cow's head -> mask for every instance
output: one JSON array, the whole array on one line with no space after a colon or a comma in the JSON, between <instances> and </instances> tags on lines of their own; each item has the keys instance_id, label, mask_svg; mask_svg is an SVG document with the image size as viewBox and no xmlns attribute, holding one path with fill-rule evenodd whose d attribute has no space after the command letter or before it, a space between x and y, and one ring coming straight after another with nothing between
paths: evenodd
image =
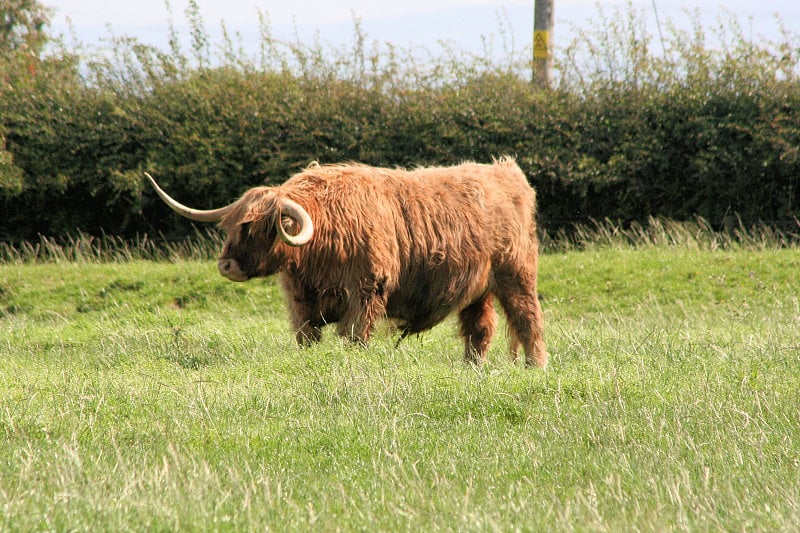
<instances>
[{"instance_id":1,"label":"cow's head","mask_svg":"<svg viewBox=\"0 0 800 533\"><path fill-rule=\"evenodd\" d=\"M226 231L226 240L218 262L219 271L225 277L233 281L245 281L251 278L274 274L285 265L289 251L281 242L291 247L298 247L307 243L313 236L314 226L310 216L304 208L295 202L278 194L273 188L261 187L250 189L237 201L224 207L210 210L199 210L188 207L176 201L160 188L152 176L145 174L158 194L167 205L183 217L200 222L217 222Z\"/></svg>"}]
</instances>

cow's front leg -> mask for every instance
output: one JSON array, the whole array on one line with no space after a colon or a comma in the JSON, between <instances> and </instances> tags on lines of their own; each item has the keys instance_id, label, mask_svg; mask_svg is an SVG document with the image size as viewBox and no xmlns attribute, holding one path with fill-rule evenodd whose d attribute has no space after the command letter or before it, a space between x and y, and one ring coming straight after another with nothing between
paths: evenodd
<instances>
[{"instance_id":1,"label":"cow's front leg","mask_svg":"<svg viewBox=\"0 0 800 533\"><path fill-rule=\"evenodd\" d=\"M320 292L313 287L305 284L299 279L283 274L280 278L281 286L287 298L288 309L292 326L298 344L302 346L308 346L320 340L322 335L322 328L326 323L322 310Z\"/></svg>"},{"instance_id":2,"label":"cow's front leg","mask_svg":"<svg viewBox=\"0 0 800 533\"><path fill-rule=\"evenodd\" d=\"M370 276L360 282L359 288L350 292L351 296L346 310L338 324L337 331L339 335L355 342L365 345L369 340L373 329L377 321L385 315L386 303L386 297L384 289L385 278L378 278L374 276Z\"/></svg>"},{"instance_id":3,"label":"cow's front leg","mask_svg":"<svg viewBox=\"0 0 800 533\"><path fill-rule=\"evenodd\" d=\"M299 327L295 326L297 343L302 346L308 346L319 341L322 335L321 327L312 324L309 320L305 320Z\"/></svg>"},{"instance_id":4,"label":"cow's front leg","mask_svg":"<svg viewBox=\"0 0 800 533\"><path fill-rule=\"evenodd\" d=\"M373 329L376 323L385 313L385 303L381 297L373 296L350 307L345 315L340 321L337 326L337 331L339 335L351 341L356 342L362 345L366 345L370 338Z\"/></svg>"},{"instance_id":5,"label":"cow's front leg","mask_svg":"<svg viewBox=\"0 0 800 533\"><path fill-rule=\"evenodd\" d=\"M322 328L325 323L316 303L302 300L295 300L290 303L289 308L291 322L295 335L298 344L302 346L308 346L320 340L322 335Z\"/></svg>"}]
</instances>

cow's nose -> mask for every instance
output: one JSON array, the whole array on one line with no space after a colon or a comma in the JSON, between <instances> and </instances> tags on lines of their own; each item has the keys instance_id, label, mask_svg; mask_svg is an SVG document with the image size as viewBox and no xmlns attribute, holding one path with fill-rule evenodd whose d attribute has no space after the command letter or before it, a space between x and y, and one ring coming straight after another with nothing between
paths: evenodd
<instances>
[{"instance_id":1,"label":"cow's nose","mask_svg":"<svg viewBox=\"0 0 800 533\"><path fill-rule=\"evenodd\" d=\"M218 268L221 275L232 281L246 281L249 277L242 272L237 261L233 259L220 259L218 262Z\"/></svg>"}]
</instances>

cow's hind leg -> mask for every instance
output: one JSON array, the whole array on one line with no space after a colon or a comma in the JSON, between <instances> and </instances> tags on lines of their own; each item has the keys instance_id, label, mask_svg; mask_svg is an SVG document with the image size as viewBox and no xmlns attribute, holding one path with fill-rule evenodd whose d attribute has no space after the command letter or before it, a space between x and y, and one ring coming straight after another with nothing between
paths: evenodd
<instances>
[{"instance_id":1,"label":"cow's hind leg","mask_svg":"<svg viewBox=\"0 0 800 533\"><path fill-rule=\"evenodd\" d=\"M514 329L509 326L508 328L509 342L509 349L511 360L515 362L517 361L519 354L519 349L521 342L517 337Z\"/></svg>"},{"instance_id":2,"label":"cow's hind leg","mask_svg":"<svg viewBox=\"0 0 800 533\"><path fill-rule=\"evenodd\" d=\"M501 280L497 288L497 296L506 315L511 338L510 344L513 358L520 344L525 352L527 365L545 368L549 359L543 336L543 316L536 289L535 276L515 274Z\"/></svg>"},{"instance_id":3,"label":"cow's hind leg","mask_svg":"<svg viewBox=\"0 0 800 533\"><path fill-rule=\"evenodd\" d=\"M465 351L464 356L466 361L476 364L481 364L485 362L488 349L496 328L497 320L497 315L494 309L492 293L488 293L462 310L459 315L461 327L461 334L465 343Z\"/></svg>"}]
</instances>

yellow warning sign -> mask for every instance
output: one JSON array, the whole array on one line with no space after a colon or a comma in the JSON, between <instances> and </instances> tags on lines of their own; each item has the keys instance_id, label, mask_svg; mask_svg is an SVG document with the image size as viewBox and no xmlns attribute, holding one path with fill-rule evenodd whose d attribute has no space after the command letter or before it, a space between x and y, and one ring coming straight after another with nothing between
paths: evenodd
<instances>
[{"instance_id":1,"label":"yellow warning sign","mask_svg":"<svg viewBox=\"0 0 800 533\"><path fill-rule=\"evenodd\" d=\"M547 59L549 56L549 32L545 30L534 30L534 40L533 55L535 59Z\"/></svg>"}]
</instances>

